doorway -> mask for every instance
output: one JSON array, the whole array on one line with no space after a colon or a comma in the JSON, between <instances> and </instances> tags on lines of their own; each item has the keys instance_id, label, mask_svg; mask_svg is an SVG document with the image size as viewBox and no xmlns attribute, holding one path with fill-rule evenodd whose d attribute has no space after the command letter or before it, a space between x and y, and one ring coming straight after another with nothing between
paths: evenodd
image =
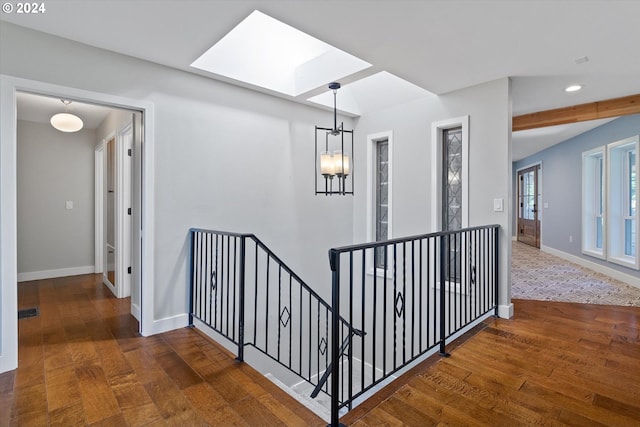
<instances>
[{"instance_id":1,"label":"doorway","mask_svg":"<svg viewBox=\"0 0 640 427\"><path fill-rule=\"evenodd\" d=\"M18 92L16 96L17 107L18 245L18 281L22 282L92 273L102 274L104 283L117 298L131 297L132 253L132 186L134 146L142 143L134 140L134 123L142 121L134 119L140 112L63 99L65 110L76 115L81 122L80 129L62 130L51 125L50 117L58 112L60 99L33 93ZM132 298L132 306L140 307L138 298ZM131 309L132 314L139 319L139 309ZM60 208L64 200L65 210Z\"/></svg>"},{"instance_id":2,"label":"doorway","mask_svg":"<svg viewBox=\"0 0 640 427\"><path fill-rule=\"evenodd\" d=\"M517 171L518 195L517 240L533 247L540 248L540 202L541 198L540 189L540 182L541 178L540 165L539 164Z\"/></svg>"},{"instance_id":3,"label":"doorway","mask_svg":"<svg viewBox=\"0 0 640 427\"><path fill-rule=\"evenodd\" d=\"M3 125L0 141L0 182L0 216L3 220L0 224L0 258L2 286L0 290L0 373L17 368L18 362L17 283L17 253L15 249L17 244L17 182L16 93L21 92L33 93L56 98L67 97L81 102L140 112L141 125L136 127L142 142L134 147L134 196L132 210L133 232L132 277L137 283L131 289L138 292L140 328L141 335L151 335L157 331L153 314L153 282L153 233L142 234L143 228L152 230L154 221L153 204L153 175L154 165L153 148L154 108L152 102L133 99L4 75L0 75L0 114Z\"/></svg>"}]
</instances>

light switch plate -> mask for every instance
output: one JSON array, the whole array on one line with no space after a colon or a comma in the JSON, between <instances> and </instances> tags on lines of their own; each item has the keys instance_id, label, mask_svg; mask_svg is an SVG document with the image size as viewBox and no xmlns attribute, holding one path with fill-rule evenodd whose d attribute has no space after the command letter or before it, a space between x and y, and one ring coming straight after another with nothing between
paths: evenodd
<instances>
[{"instance_id":1,"label":"light switch plate","mask_svg":"<svg viewBox=\"0 0 640 427\"><path fill-rule=\"evenodd\" d=\"M495 212L502 212L503 210L503 199L499 198L495 198L493 202Z\"/></svg>"},{"instance_id":2,"label":"light switch plate","mask_svg":"<svg viewBox=\"0 0 640 427\"><path fill-rule=\"evenodd\" d=\"M72 210L73 208L73 201L67 201L66 200L65 205L66 210Z\"/></svg>"}]
</instances>

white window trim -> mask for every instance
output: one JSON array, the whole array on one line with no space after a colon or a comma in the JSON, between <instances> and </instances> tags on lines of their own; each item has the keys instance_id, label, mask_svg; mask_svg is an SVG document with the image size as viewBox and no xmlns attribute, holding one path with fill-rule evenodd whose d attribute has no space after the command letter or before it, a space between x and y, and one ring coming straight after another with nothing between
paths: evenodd
<instances>
[{"instance_id":1,"label":"white window trim","mask_svg":"<svg viewBox=\"0 0 640 427\"><path fill-rule=\"evenodd\" d=\"M462 127L462 168L463 172L462 183L463 188L462 195L462 228L468 227L469 223L469 115L445 120L432 123L432 133L431 137L432 145L432 157L431 161L432 177L432 192L431 215L432 231L442 231L441 205L442 195L442 136L443 130L459 127Z\"/></svg>"},{"instance_id":2,"label":"white window trim","mask_svg":"<svg viewBox=\"0 0 640 427\"><path fill-rule=\"evenodd\" d=\"M612 151L626 146L633 145L636 152L636 171L638 171L638 157L640 146L640 136L636 135L607 145L607 156L608 158L606 170L607 182L606 186L607 190L607 211L609 214L604 218L607 225L607 229L612 226L612 221L624 221L624 216L622 215L618 218L612 218L613 212L612 203L614 203L611 195L616 181L612 175L613 171L609 164L613 159ZM636 246L636 256L625 256L623 248L621 254L617 254L619 248L612 249L614 245L613 239L615 238L612 232L607 234L607 260L616 264L635 269L640 269L640 250ZM639 218L639 211L637 208L636 213L636 242L639 242L640 233ZM624 242L624 237L617 236L620 241ZM624 234L624 229L622 224L620 232ZM624 191L618 188L617 188L618 191Z\"/></svg>"},{"instance_id":3,"label":"white window trim","mask_svg":"<svg viewBox=\"0 0 640 427\"><path fill-rule=\"evenodd\" d=\"M582 153L582 220L581 241L582 253L586 255L605 260L607 257L607 211L608 205L607 201L608 187L608 169L607 146L602 146L586 151ZM587 213L589 208L586 206L587 200L591 200L587 193L595 190L591 187L593 183L588 183L590 170L585 166L588 158L601 154L603 158L603 184L604 190L603 199L603 237L602 235L603 246L602 251L586 246L589 234L595 230L587 231L587 223L591 215Z\"/></svg>"},{"instance_id":4,"label":"white window trim","mask_svg":"<svg viewBox=\"0 0 640 427\"><path fill-rule=\"evenodd\" d=\"M368 242L375 242L375 214L374 210L375 190L375 179L376 145L378 141L384 140L388 140L388 218L387 239L393 239L393 157L394 147L392 130L390 130L368 135L367 136L367 197L366 238ZM367 271L369 275L374 275L373 254L371 250L367 260ZM385 274L384 269L376 268L376 275L383 278ZM386 273L388 278L392 277L392 269L390 263Z\"/></svg>"}]
</instances>

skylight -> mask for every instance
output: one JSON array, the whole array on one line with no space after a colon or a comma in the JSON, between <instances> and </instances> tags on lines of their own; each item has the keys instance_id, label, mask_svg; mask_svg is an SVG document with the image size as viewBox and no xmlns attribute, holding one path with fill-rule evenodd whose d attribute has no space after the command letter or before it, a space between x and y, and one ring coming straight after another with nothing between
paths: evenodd
<instances>
[{"instance_id":1,"label":"skylight","mask_svg":"<svg viewBox=\"0 0 640 427\"><path fill-rule=\"evenodd\" d=\"M386 107L405 103L424 96L435 95L428 91L386 71L382 71L372 75L342 86L337 97L337 109L357 116ZM333 95L330 90L319 95L309 98L308 101L329 107L333 107Z\"/></svg>"},{"instance_id":2,"label":"skylight","mask_svg":"<svg viewBox=\"0 0 640 427\"><path fill-rule=\"evenodd\" d=\"M370 64L256 10L241 22L213 46L191 64L192 67L291 96L297 96L326 84L370 67Z\"/></svg>"}]
</instances>

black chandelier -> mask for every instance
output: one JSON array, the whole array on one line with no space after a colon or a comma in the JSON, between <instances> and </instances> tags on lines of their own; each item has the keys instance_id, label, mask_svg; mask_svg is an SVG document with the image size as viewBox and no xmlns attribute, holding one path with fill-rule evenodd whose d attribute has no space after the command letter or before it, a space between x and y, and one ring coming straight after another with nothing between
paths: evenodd
<instances>
[{"instance_id":1,"label":"black chandelier","mask_svg":"<svg viewBox=\"0 0 640 427\"><path fill-rule=\"evenodd\" d=\"M336 94L341 85L336 82L331 82L328 87L333 91L334 101L334 121L333 128L328 128L315 126L315 194L331 195L335 194L344 195L349 194L353 195L353 130L345 130L342 122L338 128L337 121ZM336 182L334 186L334 178L336 178ZM345 133L347 137L345 142Z\"/></svg>"}]
</instances>

